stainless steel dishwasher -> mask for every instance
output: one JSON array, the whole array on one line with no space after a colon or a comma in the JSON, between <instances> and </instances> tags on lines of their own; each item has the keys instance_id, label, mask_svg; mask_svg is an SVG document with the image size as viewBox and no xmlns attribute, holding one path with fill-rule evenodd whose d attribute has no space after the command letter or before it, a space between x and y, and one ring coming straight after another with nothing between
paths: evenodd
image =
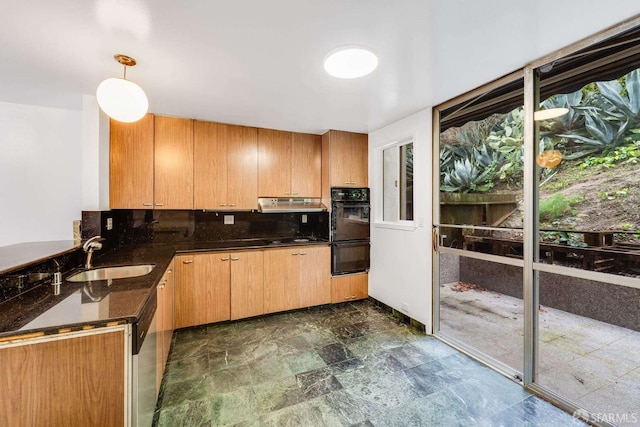
<instances>
[{"instance_id":1,"label":"stainless steel dishwasher","mask_svg":"<svg viewBox=\"0 0 640 427\"><path fill-rule=\"evenodd\" d=\"M156 293L152 292L151 296L133 329L133 348L132 367L132 404L131 411L133 427L151 427L157 399L156 379L157 371L157 317L156 313L157 303Z\"/></svg>"}]
</instances>

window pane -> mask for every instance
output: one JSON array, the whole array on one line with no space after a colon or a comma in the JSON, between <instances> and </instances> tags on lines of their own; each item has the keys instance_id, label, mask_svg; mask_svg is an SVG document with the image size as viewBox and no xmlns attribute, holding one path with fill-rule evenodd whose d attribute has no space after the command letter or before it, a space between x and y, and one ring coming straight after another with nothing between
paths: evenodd
<instances>
[{"instance_id":1,"label":"window pane","mask_svg":"<svg viewBox=\"0 0 640 427\"><path fill-rule=\"evenodd\" d=\"M400 198L400 220L413 220L413 143L409 143L404 145L400 146L400 157L401 161L400 166L401 179Z\"/></svg>"},{"instance_id":2,"label":"window pane","mask_svg":"<svg viewBox=\"0 0 640 427\"><path fill-rule=\"evenodd\" d=\"M543 100L539 110L564 109L564 114L553 118L537 121L539 140L536 162L540 185L538 191L540 233L538 243L537 261L587 270L640 277L640 191L640 131L640 70L634 70L611 80L591 82L579 89L566 86L572 91L564 93L563 89ZM549 85L543 72L540 86Z\"/></svg>"},{"instance_id":3,"label":"window pane","mask_svg":"<svg viewBox=\"0 0 640 427\"><path fill-rule=\"evenodd\" d=\"M524 314L522 276L522 268L454 255L441 253L439 257L440 287L440 332L488 355L521 373L523 368L524 352L523 346Z\"/></svg>"},{"instance_id":4,"label":"window pane","mask_svg":"<svg viewBox=\"0 0 640 427\"><path fill-rule=\"evenodd\" d=\"M640 379L640 325L636 302L640 299L640 290L611 284L541 272L539 281L540 285L539 330L538 338L539 354L537 383L559 395L594 413L602 414L637 415L640 407L640 394L638 390ZM618 418L617 422L624 425L623 419Z\"/></svg>"},{"instance_id":5,"label":"window pane","mask_svg":"<svg viewBox=\"0 0 640 427\"><path fill-rule=\"evenodd\" d=\"M401 220L413 220L413 142L400 144L383 150L383 220L393 222Z\"/></svg>"}]
</instances>

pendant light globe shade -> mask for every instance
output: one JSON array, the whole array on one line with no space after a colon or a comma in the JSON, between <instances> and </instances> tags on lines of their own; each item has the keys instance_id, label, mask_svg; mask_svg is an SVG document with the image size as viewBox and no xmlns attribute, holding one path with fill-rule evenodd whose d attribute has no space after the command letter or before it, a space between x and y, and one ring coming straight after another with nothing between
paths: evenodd
<instances>
[{"instance_id":1,"label":"pendant light globe shade","mask_svg":"<svg viewBox=\"0 0 640 427\"><path fill-rule=\"evenodd\" d=\"M110 117L118 121L128 123L140 120L148 112L148 99L141 87L131 81L119 78L108 78L98 85L96 94L98 103L101 109Z\"/></svg>"}]
</instances>

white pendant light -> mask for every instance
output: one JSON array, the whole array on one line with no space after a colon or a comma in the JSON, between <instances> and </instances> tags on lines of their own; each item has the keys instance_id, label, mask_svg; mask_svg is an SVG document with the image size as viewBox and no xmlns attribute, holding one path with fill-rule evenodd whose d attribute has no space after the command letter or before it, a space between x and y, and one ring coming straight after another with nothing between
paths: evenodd
<instances>
[{"instance_id":1,"label":"white pendant light","mask_svg":"<svg viewBox=\"0 0 640 427\"><path fill-rule=\"evenodd\" d=\"M126 66L136 66L136 62L133 58L119 54L114 56L117 61L124 66L124 78L108 78L99 84L96 94L98 103L101 109L110 117L121 122L134 122L140 120L148 112L148 100L146 95L140 86L133 82L126 80Z\"/></svg>"},{"instance_id":2,"label":"white pendant light","mask_svg":"<svg viewBox=\"0 0 640 427\"><path fill-rule=\"evenodd\" d=\"M327 73L335 77L345 79L351 79L366 76L375 70L378 64L378 58L372 51L367 48L358 46L345 46L337 49L329 53L324 60L324 67Z\"/></svg>"}]
</instances>

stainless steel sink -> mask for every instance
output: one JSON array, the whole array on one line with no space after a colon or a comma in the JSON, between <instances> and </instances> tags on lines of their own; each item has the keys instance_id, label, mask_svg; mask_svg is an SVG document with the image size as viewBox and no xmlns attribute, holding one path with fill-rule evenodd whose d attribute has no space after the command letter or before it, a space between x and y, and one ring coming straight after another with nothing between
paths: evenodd
<instances>
[{"instance_id":1,"label":"stainless steel sink","mask_svg":"<svg viewBox=\"0 0 640 427\"><path fill-rule=\"evenodd\" d=\"M116 279L129 278L143 276L150 273L154 268L156 264L144 264L140 265L135 265L112 267L97 268L83 271L75 274L65 279L70 282L83 282Z\"/></svg>"}]
</instances>

